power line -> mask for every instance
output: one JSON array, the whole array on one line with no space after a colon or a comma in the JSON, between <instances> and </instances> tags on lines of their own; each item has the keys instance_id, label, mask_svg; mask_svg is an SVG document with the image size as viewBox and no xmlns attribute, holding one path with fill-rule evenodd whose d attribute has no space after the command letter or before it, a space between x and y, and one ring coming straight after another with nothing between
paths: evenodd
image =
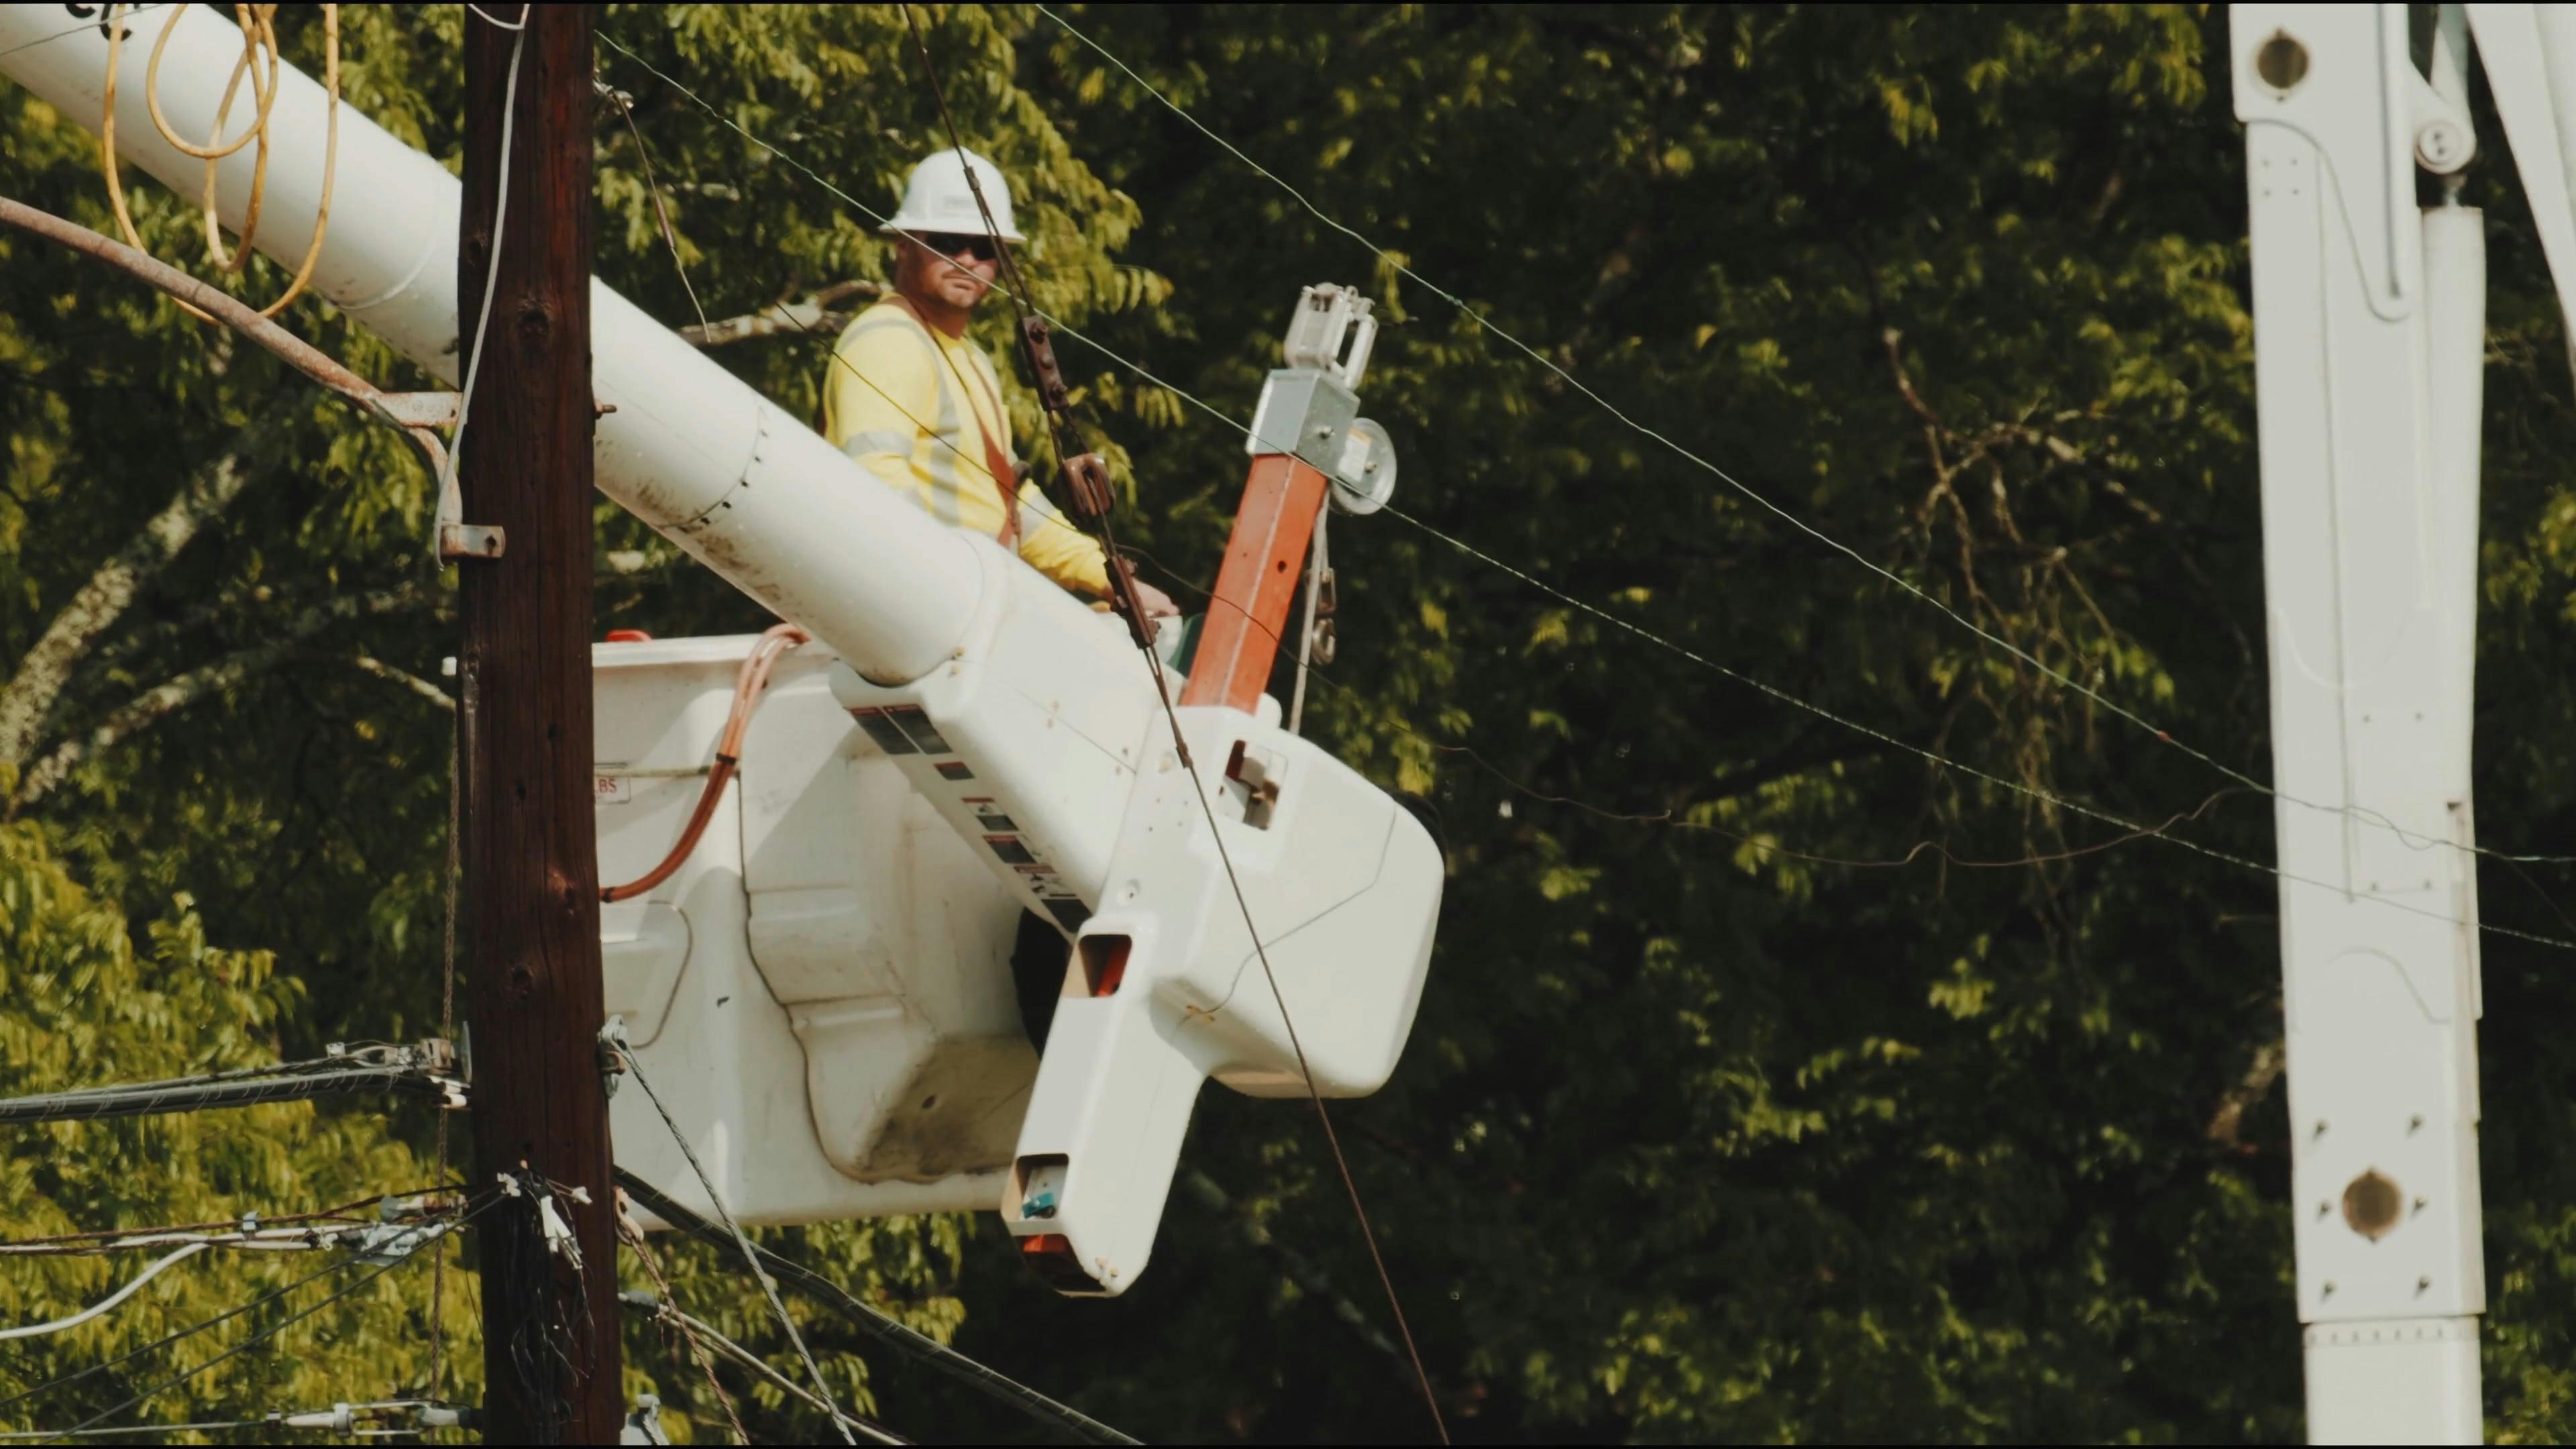
<instances>
[{"instance_id":1,"label":"power line","mask_svg":"<svg viewBox=\"0 0 2576 1449\"><path fill-rule=\"evenodd\" d=\"M408 1254L380 1265L356 1281L338 1289L317 1302L248 1337L240 1343L179 1374L170 1377L89 1418L65 1433L76 1434L130 1409L283 1332L287 1328L356 1293L409 1260ZM490 1201L459 1218L454 1226L459 1227L491 1206Z\"/></svg>"},{"instance_id":2,"label":"power line","mask_svg":"<svg viewBox=\"0 0 2576 1449\"><path fill-rule=\"evenodd\" d=\"M2144 839L2164 839L2205 856L2281 879L2344 893L2346 888L2306 877L2169 834L2175 825L2196 819L2237 789L2217 791L2191 810L2170 816L2161 825L2149 826L2038 788L1997 776L1843 716L1758 679L1709 660L1694 651L1555 588L1544 581L1415 519L1389 504L1384 511L1566 603L1763 694L1884 744L2045 803L2122 829L2118 838L2061 852L2038 853L2010 860L1961 861L1942 843L1922 840L1902 858L1865 860L1809 854L1702 823L1619 811L1535 790L1502 771L1468 747L1433 740L1397 719L1395 727L1437 749L1463 753L1510 786L1535 798L1572 806L1606 818L1704 831L1734 839L1751 847L1816 863L1854 868L1890 868L1911 862L1930 849L1963 868L2002 868L2042 864L2096 853ZM2446 923L2576 952L2576 939L2557 938L2481 921L2472 922L2374 894L2358 897ZM2552 898L2509 857L2504 859L2562 920L2569 919ZM1210 590L1188 582L1166 566L1165 572L1194 592L1220 603ZM1315 674L1344 693L1350 688L1319 669Z\"/></svg>"},{"instance_id":3,"label":"power line","mask_svg":"<svg viewBox=\"0 0 2576 1449\"><path fill-rule=\"evenodd\" d=\"M1463 755L1515 793L1545 803L1566 806L1611 822L1708 833L1772 855L1810 863L1856 869L1886 869L1910 866L1929 852L1960 869L2007 869L2049 864L2105 852L2199 819L2221 800L2252 791L2234 787L2215 791L2190 811L2176 813L2156 827L2128 831L2112 839L2052 852L2035 852L2008 859L1966 859L1955 854L1944 840L1920 839L1901 856L1864 859L1809 853L1708 822L1679 817L1671 808L1655 812L1631 811L1542 790L1500 768L1470 745L1437 739L1399 717L1389 716L1384 722L1435 751ZM1216 605L1229 607L1283 648L1285 641L1272 629L1234 603L1160 565L1180 586ZM1359 692L1318 665L1311 667L1314 677L1343 695L1356 696ZM1112 760L1120 757L1086 736L1085 740Z\"/></svg>"},{"instance_id":4,"label":"power line","mask_svg":"<svg viewBox=\"0 0 2576 1449\"><path fill-rule=\"evenodd\" d=\"M43 1437L72 1437L124 1412L283 1331L295 1323L371 1284L385 1273L410 1260L413 1250L406 1250L358 1280L180 1374L164 1380L66 1430L52 1432ZM171 1334L117 1358L0 1400L1 1408L41 1392L67 1385L163 1348L274 1301L318 1279L369 1260L353 1257L318 1271L228 1311ZM439 1237L464 1226L499 1199L495 1196L476 1208L429 1225Z\"/></svg>"},{"instance_id":5,"label":"power line","mask_svg":"<svg viewBox=\"0 0 2576 1449\"><path fill-rule=\"evenodd\" d=\"M54 1439L201 1432L235 1431L252 1428L276 1428L279 1424L264 1418L254 1420L198 1422L157 1425L124 1425L85 1429L0 1432L0 1442L35 1442Z\"/></svg>"},{"instance_id":6,"label":"power line","mask_svg":"<svg viewBox=\"0 0 2576 1449\"><path fill-rule=\"evenodd\" d=\"M186 1244L155 1261L114 1293L78 1313L45 1322L0 1330L0 1341L48 1335L76 1327L109 1312L139 1291L163 1271L207 1249L211 1245L201 1241Z\"/></svg>"},{"instance_id":7,"label":"power line","mask_svg":"<svg viewBox=\"0 0 2576 1449\"><path fill-rule=\"evenodd\" d=\"M1414 518L1390 504L1384 510L1461 551L1569 605L1690 662L1848 730L2044 804L2146 836L2161 839L2210 858L2289 881L2347 895L2353 894L2344 886L2298 874L2150 828L2116 814L2037 787L1970 766L1813 703L1759 679L1722 665L1687 647L1567 593L1530 574ZM2576 942L2479 921L2474 923L2382 895L2362 894L2355 898L2456 926L2473 924L2480 930L2562 950L2576 951Z\"/></svg>"},{"instance_id":8,"label":"power line","mask_svg":"<svg viewBox=\"0 0 2576 1449\"><path fill-rule=\"evenodd\" d=\"M424 1420L414 1430L448 1426L428 1420L437 1410L462 1417L463 1412L431 1400L392 1400L361 1404L343 1403L324 1410L274 1411L257 1419L167 1424L133 1424L69 1430L0 1431L0 1442L35 1441L65 1438L204 1432L295 1429L375 1435L408 1431L355 1428L356 1416L412 1410Z\"/></svg>"},{"instance_id":9,"label":"power line","mask_svg":"<svg viewBox=\"0 0 2576 1449\"><path fill-rule=\"evenodd\" d=\"M2137 822L1963 764L1817 706L1755 678L1732 671L1566 593L1527 572L1511 566L1389 504L1385 512L1555 597L1783 702L1884 743L2005 788L2142 835L2153 833ZM730 128L849 205L882 222L884 216L831 183L792 156L750 132L700 96L603 32L600 37ZM1044 312L1031 308L1059 331L1090 345L1113 362L1250 438L1248 425ZM2471 922L2376 894L2357 897L2406 913L2563 950L2576 951L2576 939L2556 938L2480 921ZM2346 895L2346 887L2302 876L2175 836L2159 835L2184 849L2248 870ZM2406 832L2382 816L2377 819L2421 850L2443 846L2518 863L2559 863L2576 857L2512 855ZM2314 809L2366 818L2375 813L2356 807L2308 806ZM2290 799L2257 781L2249 786L2270 797Z\"/></svg>"},{"instance_id":10,"label":"power line","mask_svg":"<svg viewBox=\"0 0 2576 1449\"><path fill-rule=\"evenodd\" d=\"M330 1044L323 1057L198 1073L134 1084L105 1084L95 1087L67 1089L58 1095L70 1096L121 1092L144 1089L170 1089L328 1071L355 1065L370 1067L443 1068L453 1057L446 1040L442 1039L405 1046L376 1042Z\"/></svg>"},{"instance_id":11,"label":"power line","mask_svg":"<svg viewBox=\"0 0 2576 1449\"><path fill-rule=\"evenodd\" d=\"M632 113L631 98L622 92L595 81L617 106L637 147L643 178L655 208L660 233L666 243L681 285L698 319L701 335L706 335L709 327L707 316L688 275L662 191L654 175L648 148Z\"/></svg>"},{"instance_id":12,"label":"power line","mask_svg":"<svg viewBox=\"0 0 2576 1449\"><path fill-rule=\"evenodd\" d=\"M386 1199L419 1196L436 1188L413 1191L380 1193L329 1208L263 1218L254 1209L235 1219L63 1234L33 1238L0 1241L0 1253L42 1251L61 1246L63 1251L85 1251L87 1247L115 1247L123 1240L160 1234L199 1233L252 1229L262 1222L275 1226L329 1220L348 1221L347 1214L383 1203Z\"/></svg>"},{"instance_id":13,"label":"power line","mask_svg":"<svg viewBox=\"0 0 2576 1449\"><path fill-rule=\"evenodd\" d=\"M184 1340L279 1299L301 1287L344 1270L358 1260L350 1259L320 1269L236 1307L171 1333L107 1361L31 1387L0 1399L1 1409L29 1398L109 1370Z\"/></svg>"},{"instance_id":14,"label":"power line","mask_svg":"<svg viewBox=\"0 0 2576 1449\"><path fill-rule=\"evenodd\" d=\"M908 1327L823 1276L775 1252L753 1246L760 1268L840 1313L851 1326L904 1355L953 1378L1036 1421L1062 1429L1084 1442L1133 1445L1141 1442ZM637 1204L674 1230L729 1251L736 1247L734 1237L622 1166L616 1170L617 1182Z\"/></svg>"},{"instance_id":15,"label":"power line","mask_svg":"<svg viewBox=\"0 0 2576 1449\"><path fill-rule=\"evenodd\" d=\"M649 149L631 112L631 97L603 85L610 99L618 105L637 146L644 179L655 206L659 233L664 240L676 274L698 320L701 335L712 330L683 259L669 211L650 160ZM978 468L984 466L915 414L832 345L828 357L909 422L919 434L929 438L962 461L973 461ZM773 308L806 337L831 343L832 339L784 305ZM1040 525L1080 533L1072 525L1048 511L1026 510L1034 513ZM953 374L957 365L950 359L949 368ZM943 259L954 268L954 259ZM658 78L670 79L653 70Z\"/></svg>"},{"instance_id":16,"label":"power line","mask_svg":"<svg viewBox=\"0 0 2576 1449\"><path fill-rule=\"evenodd\" d=\"M449 1106L462 1105L463 1084L446 1075L450 1057L445 1041L404 1048L384 1047L320 1059L140 1083L104 1085L0 1100L0 1124L90 1120L233 1107L381 1090L434 1098Z\"/></svg>"},{"instance_id":17,"label":"power line","mask_svg":"<svg viewBox=\"0 0 2576 1449\"><path fill-rule=\"evenodd\" d=\"M754 1373L783 1392L836 1419L846 1431L853 1430L880 1444L910 1443L866 1418L842 1412L761 1359L757 1354L705 1322L678 1308L669 1298L667 1282L662 1284L662 1297L633 1290L620 1291L621 1304L657 1322L667 1320L679 1328L694 1350L702 1355L701 1340L714 1343L726 1357ZM723 1390L709 1363L706 1375L721 1397ZM751 1442L736 1418L733 1426L745 1443ZM729 1418L732 1413L730 1399L725 1400Z\"/></svg>"},{"instance_id":18,"label":"power line","mask_svg":"<svg viewBox=\"0 0 2576 1449\"><path fill-rule=\"evenodd\" d=\"M845 1443L854 1443L821 1371L769 1276L762 1271L758 1252L737 1221L687 1139L649 1083L633 1052L624 1049L622 1035L617 1046L618 1056L660 1116L730 1234L773 1311L796 1350L816 1388L830 1410L834 1426Z\"/></svg>"},{"instance_id":19,"label":"power line","mask_svg":"<svg viewBox=\"0 0 2576 1449\"><path fill-rule=\"evenodd\" d=\"M1442 1411L1376 1239L1375 1232L1307 1057L1217 818L1193 759L1147 622L1116 550L1106 501L1088 519L1101 530L1110 559L1110 578L1118 605L1128 613L1133 635L1148 666L1183 768L1193 786L1243 922L1252 943L1342 1181L1442 1444L1451 1442ZM1028 290L967 155L939 83L936 67L914 8L902 7L936 105L1003 268L1015 285L1010 294L1023 313L1022 334L1028 336L1022 295ZM1053 401L1046 409L1060 459L1071 460ZM1029 359L1034 371L1040 362L1033 345Z\"/></svg>"},{"instance_id":20,"label":"power line","mask_svg":"<svg viewBox=\"0 0 2576 1449\"><path fill-rule=\"evenodd\" d=\"M0 1256L21 1257L104 1256L111 1253L189 1243L205 1248L228 1248L249 1251L315 1251L338 1246L344 1238L392 1235L404 1231L397 1218L380 1222L342 1221L319 1224L238 1229L224 1232L144 1232L100 1242L36 1246L0 1245Z\"/></svg>"},{"instance_id":21,"label":"power line","mask_svg":"<svg viewBox=\"0 0 2576 1449\"><path fill-rule=\"evenodd\" d=\"M1114 54L1042 3L1037 10L1109 62L1168 109L1255 173L1279 187L1318 221L1352 239L1394 270L1446 301L1481 328L1529 357L1630 429L1649 438L1712 475L1791 526L1931 606L1984 641L2002 649L2123 720L2246 787L2306 809L2343 815L2393 832L2415 850L2443 847L2520 863L2576 864L2576 855L2516 854L2413 832L2381 812L2357 804L2329 805L2292 796L2219 760L2093 688L2051 666L2012 641L1981 626L1929 592L1836 539L1664 433L1637 420L1534 347L1493 322L1465 300L1434 283L1358 231L1326 213L1297 188L1263 166L1205 124Z\"/></svg>"},{"instance_id":22,"label":"power line","mask_svg":"<svg viewBox=\"0 0 2576 1449\"><path fill-rule=\"evenodd\" d=\"M677 1321L680 1333L714 1393L737 1440L746 1446L752 1441L739 1416L732 1397L716 1373L714 1363L691 1326L692 1321L684 1318ZM621 1189L614 1216L619 1235L629 1243L653 1280L663 1303L670 1304L676 1314L673 1292L641 1228L627 1211L624 1195ZM620 1292L620 1301L625 1302L635 1295Z\"/></svg>"}]
</instances>

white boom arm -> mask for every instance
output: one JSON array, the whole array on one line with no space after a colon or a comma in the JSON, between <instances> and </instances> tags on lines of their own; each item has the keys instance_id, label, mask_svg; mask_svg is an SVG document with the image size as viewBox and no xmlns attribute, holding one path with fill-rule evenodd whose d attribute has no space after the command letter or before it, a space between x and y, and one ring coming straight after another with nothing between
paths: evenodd
<instances>
[{"instance_id":1,"label":"white boom arm","mask_svg":"<svg viewBox=\"0 0 2576 1449\"><path fill-rule=\"evenodd\" d=\"M2477 1442L2482 1436L2476 1320L2485 1307L2478 1158L2476 1027L2481 1007L2470 761L2485 294L2483 216L2452 201L2453 177L2477 149L2465 102L2472 29L2564 301L2576 276L2576 213L2570 206L2576 16L2534 5L2441 6L2422 69L2404 4L2238 4L2230 10L2235 109L2246 128L2281 909L2299 1316L2305 1328L2309 1436L2316 1442ZM2439 188L2439 204L2419 206L2418 185Z\"/></svg>"},{"instance_id":2,"label":"white boom arm","mask_svg":"<svg viewBox=\"0 0 2576 1449\"><path fill-rule=\"evenodd\" d=\"M600 490L840 657L830 685L877 750L842 721L837 757L897 769L1018 901L1083 929L1013 1159L924 1166L926 1127L896 1167L881 1147L910 1087L900 1076L849 1099L823 1090L825 1055L867 1055L882 1038L833 1034L832 1022L907 1024L940 1010L922 971L996 970L994 961L924 962L841 950L850 935L803 931L791 905L775 915L763 989L792 1015L817 1086L802 1108L811 1135L858 1123L823 1152L846 1178L893 1183L874 1211L941 1205L904 1183L1015 1164L1002 1207L1033 1258L1078 1292L1121 1292L1145 1265L1198 1084L1211 1074L1254 1094L1302 1095L1305 1083L1144 663L1118 630L985 540L944 527L611 290L594 282L592 350L600 401L595 467ZM1321 1091L1348 1096L1382 1084L1408 1034L1427 965L1442 880L1440 853L1408 811L1316 747L1240 710L1181 710L1199 771ZM456 300L460 182L354 110L343 108L334 206L313 289L451 384L464 366ZM108 44L97 25L67 32L62 6L0 5L0 70L85 126L99 125ZM323 171L326 96L308 76L281 70L259 244L299 256L313 225ZM206 137L242 43L234 23L206 7L185 6L159 70L159 100L181 135ZM145 67L165 13L132 16L119 60L116 142L123 157L188 196L199 193L204 166L164 142L146 109ZM730 1129L743 1155L726 1191L760 1199L775 1092ZM218 216L236 225L248 196L253 157L248 148L218 165ZM833 1215L830 1196L799 1187L780 1207L737 1201L745 1216L779 1222ZM1278 791L1247 819L1245 791L1217 774L1241 750ZM879 863L934 896L940 880L908 852ZM848 882L775 894L779 900L853 899ZM764 1069L737 1049L682 1060ZM683 1106L724 1084L677 1082ZM752 895L748 931L760 959L761 896ZM761 840L746 817L737 851L760 855ZM1010 1091L954 1094L1010 1105Z\"/></svg>"}]
</instances>

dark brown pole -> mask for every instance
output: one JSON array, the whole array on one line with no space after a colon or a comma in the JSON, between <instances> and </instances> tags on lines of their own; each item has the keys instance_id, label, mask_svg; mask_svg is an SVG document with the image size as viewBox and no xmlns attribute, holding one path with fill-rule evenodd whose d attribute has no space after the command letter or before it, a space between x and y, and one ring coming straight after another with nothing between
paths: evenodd
<instances>
[{"instance_id":1,"label":"dark brown pole","mask_svg":"<svg viewBox=\"0 0 2576 1449\"><path fill-rule=\"evenodd\" d=\"M603 1018L592 771L591 597L593 404L588 305L592 242L592 15L588 6L484 4L483 13L527 26L516 34L466 10L466 125L459 267L460 367L471 355L493 249L497 188L507 174L497 279L467 412L460 464L467 523L502 529L501 556L459 561L465 773L462 867L474 1150L473 1190L491 1193L503 1173L556 1184L555 1208L571 1225L582 1265L546 1246L534 1197L505 1198L477 1219L486 1364L486 1443L617 1443L622 1422L611 1155L597 1037ZM505 163L502 126L515 46L520 52Z\"/></svg>"}]
</instances>

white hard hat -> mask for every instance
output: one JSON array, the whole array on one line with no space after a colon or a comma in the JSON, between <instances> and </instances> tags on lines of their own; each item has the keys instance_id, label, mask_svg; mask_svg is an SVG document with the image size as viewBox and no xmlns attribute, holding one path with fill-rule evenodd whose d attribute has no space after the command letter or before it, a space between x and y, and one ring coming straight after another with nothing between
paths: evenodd
<instances>
[{"instance_id":1,"label":"white hard hat","mask_svg":"<svg viewBox=\"0 0 2576 1449\"><path fill-rule=\"evenodd\" d=\"M880 230L894 232L982 235L989 233L975 193L967 181L967 167L972 167L1001 239L1014 244L1026 240L1016 228L1008 186L999 168L981 155L960 148L938 152L919 163L911 172L899 211Z\"/></svg>"}]
</instances>

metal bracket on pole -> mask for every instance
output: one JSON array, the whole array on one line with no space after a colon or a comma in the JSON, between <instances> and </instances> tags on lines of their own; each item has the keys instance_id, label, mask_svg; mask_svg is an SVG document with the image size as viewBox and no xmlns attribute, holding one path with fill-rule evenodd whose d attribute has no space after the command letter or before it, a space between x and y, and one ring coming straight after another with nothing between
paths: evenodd
<instances>
[{"instance_id":1,"label":"metal bracket on pole","mask_svg":"<svg viewBox=\"0 0 2576 1449\"><path fill-rule=\"evenodd\" d=\"M446 451L434 430L455 428L460 418L461 394L452 392L383 393L370 400L371 410L383 420L405 431L441 486L436 519L437 550L441 562L464 559L496 560L506 552L506 532L498 527L464 523L461 490L446 464Z\"/></svg>"}]
</instances>

